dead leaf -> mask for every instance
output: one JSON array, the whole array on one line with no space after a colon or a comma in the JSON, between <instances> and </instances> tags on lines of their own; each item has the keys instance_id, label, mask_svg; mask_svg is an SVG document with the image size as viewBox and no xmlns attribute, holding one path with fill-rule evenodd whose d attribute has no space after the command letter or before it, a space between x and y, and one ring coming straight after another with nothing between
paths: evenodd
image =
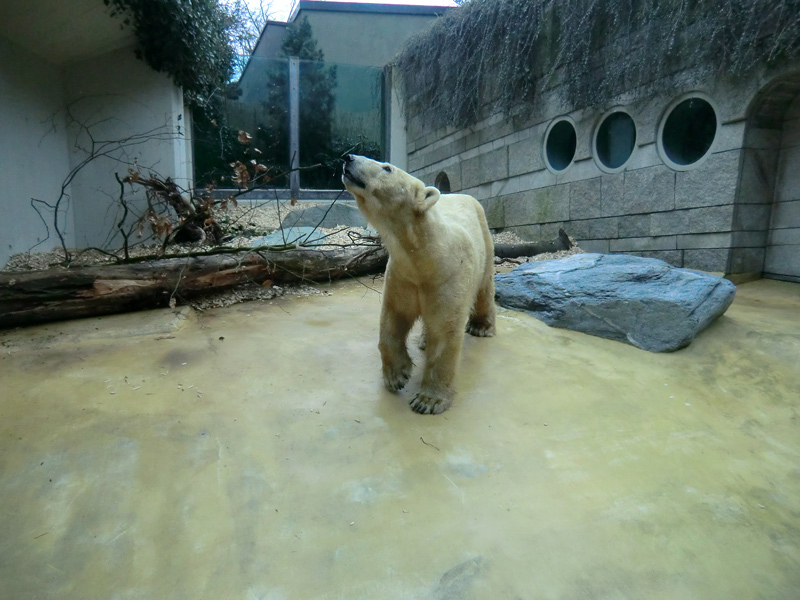
<instances>
[{"instance_id":1,"label":"dead leaf","mask_svg":"<svg viewBox=\"0 0 800 600\"><path fill-rule=\"evenodd\" d=\"M297 199L294 197L292 197L290 202L291 206L295 206Z\"/></svg>"},{"instance_id":2,"label":"dead leaf","mask_svg":"<svg viewBox=\"0 0 800 600\"><path fill-rule=\"evenodd\" d=\"M128 169L129 175L125 177L122 181L126 183L134 183L138 182L141 176L139 172L132 169Z\"/></svg>"},{"instance_id":3,"label":"dead leaf","mask_svg":"<svg viewBox=\"0 0 800 600\"><path fill-rule=\"evenodd\" d=\"M261 285L262 287L267 288L272 286L273 282L272 280L264 280Z\"/></svg>"},{"instance_id":4,"label":"dead leaf","mask_svg":"<svg viewBox=\"0 0 800 600\"><path fill-rule=\"evenodd\" d=\"M241 188L246 187L251 178L248 170L245 164L240 161L231 164L234 170L234 177L231 179Z\"/></svg>"},{"instance_id":5,"label":"dead leaf","mask_svg":"<svg viewBox=\"0 0 800 600\"><path fill-rule=\"evenodd\" d=\"M238 141L242 144L248 144L252 141L252 136L248 133L242 130L241 129L238 133Z\"/></svg>"}]
</instances>

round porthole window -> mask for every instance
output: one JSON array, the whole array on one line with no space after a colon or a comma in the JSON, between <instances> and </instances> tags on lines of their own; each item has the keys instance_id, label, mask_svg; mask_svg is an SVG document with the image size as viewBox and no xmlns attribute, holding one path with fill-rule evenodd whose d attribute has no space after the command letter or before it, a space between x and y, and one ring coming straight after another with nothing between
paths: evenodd
<instances>
[{"instance_id":1,"label":"round porthole window","mask_svg":"<svg viewBox=\"0 0 800 600\"><path fill-rule=\"evenodd\" d=\"M575 155L577 143L577 137L575 127L571 119L563 118L555 121L549 126L545 136L544 156L547 167L554 172L560 172L566 169L572 162Z\"/></svg>"},{"instance_id":2,"label":"round porthole window","mask_svg":"<svg viewBox=\"0 0 800 600\"><path fill-rule=\"evenodd\" d=\"M603 117L595 133L594 145L595 155L599 167L606 172L613 172L621 170L630 159L636 144L636 127L632 117L621 109L614 109Z\"/></svg>"},{"instance_id":3,"label":"round porthole window","mask_svg":"<svg viewBox=\"0 0 800 600\"><path fill-rule=\"evenodd\" d=\"M449 179L446 172L442 171L436 176L435 180L434 185L441 193L448 194L451 192L451 187Z\"/></svg>"},{"instance_id":4,"label":"round porthole window","mask_svg":"<svg viewBox=\"0 0 800 600\"><path fill-rule=\"evenodd\" d=\"M674 169L683 170L690 168L706 157L715 139L718 129L717 114L709 99L699 94L690 94L676 100L668 109L659 127L658 146L664 162Z\"/></svg>"}]
</instances>

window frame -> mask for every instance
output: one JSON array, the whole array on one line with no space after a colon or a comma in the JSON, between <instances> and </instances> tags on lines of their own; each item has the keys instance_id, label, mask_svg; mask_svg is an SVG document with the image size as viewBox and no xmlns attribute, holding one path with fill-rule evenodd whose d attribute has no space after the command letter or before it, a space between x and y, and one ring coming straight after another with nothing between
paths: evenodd
<instances>
[{"instance_id":1,"label":"window frame","mask_svg":"<svg viewBox=\"0 0 800 600\"><path fill-rule=\"evenodd\" d=\"M717 105L709 95L700 91L692 91L680 95L671 101L663 112L659 121L656 136L656 143L658 154L666 166L675 171L689 171L700 167L714 152L718 141L720 137L721 126L721 122ZM684 102L694 98L698 98L708 103L714 112L715 120L715 128L714 137L708 147L703 156L694 162L684 165L675 162L670 158L663 144L663 135L665 126L667 121L677 106Z\"/></svg>"},{"instance_id":2,"label":"window frame","mask_svg":"<svg viewBox=\"0 0 800 600\"><path fill-rule=\"evenodd\" d=\"M544 164L549 171L555 175L559 175L565 173L574 163L577 155L578 143L578 130L574 119L569 116L565 115L554 118L547 127L542 144L542 155ZM547 151L547 146L551 131L555 126L564 121L568 122L571 126L575 134L575 149L569 163L562 169L557 169L552 166L549 159Z\"/></svg>"},{"instance_id":3,"label":"window frame","mask_svg":"<svg viewBox=\"0 0 800 600\"><path fill-rule=\"evenodd\" d=\"M639 128L634 117L628 108L621 106L616 106L603 113L598 120L593 132L592 141L592 153L595 164L602 172L611 174L620 172L626 169L631 162L638 147L639 137ZM600 158L597 148L597 140L601 128L608 118L615 113L623 113L630 117L634 127L634 142L630 154L623 164L617 167L610 167L604 164Z\"/></svg>"}]
</instances>

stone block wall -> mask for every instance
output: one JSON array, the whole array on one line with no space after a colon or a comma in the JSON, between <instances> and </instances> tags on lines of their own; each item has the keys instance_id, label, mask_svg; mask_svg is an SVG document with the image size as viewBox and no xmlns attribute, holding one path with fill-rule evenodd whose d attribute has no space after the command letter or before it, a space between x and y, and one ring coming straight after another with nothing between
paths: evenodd
<instances>
[{"instance_id":1,"label":"stone block wall","mask_svg":"<svg viewBox=\"0 0 800 600\"><path fill-rule=\"evenodd\" d=\"M775 185L764 271L775 277L800 282L800 95L798 95L785 115L781 130L780 149L776 164Z\"/></svg>"},{"instance_id":2,"label":"stone block wall","mask_svg":"<svg viewBox=\"0 0 800 600\"><path fill-rule=\"evenodd\" d=\"M599 167L594 156L592 138L605 110L569 110L558 87L545 94L536 113L525 119L496 114L467 129L426 130L421 115L408 115L408 170L431 185L438 174L445 171L451 183L451 191L469 193L482 202L492 229L510 229L531 242L553 238L561 226L590 252L623 253L660 258L676 266L726 273L760 272L763 265L771 199L758 190L773 183L775 166L764 168L770 133L746 129L747 110L762 81L735 88L715 81L704 87L681 87L678 78L673 96L655 94L629 104L621 97L617 103L633 117L638 135L633 154L623 171L609 173ZM664 163L657 149L658 125L670 103L682 94L695 91L707 94L717 114L718 127L714 141L706 157L686 170L676 170ZM546 168L543 149L547 126L559 116L568 116L576 123L577 147L573 164L557 174Z\"/></svg>"}]
</instances>

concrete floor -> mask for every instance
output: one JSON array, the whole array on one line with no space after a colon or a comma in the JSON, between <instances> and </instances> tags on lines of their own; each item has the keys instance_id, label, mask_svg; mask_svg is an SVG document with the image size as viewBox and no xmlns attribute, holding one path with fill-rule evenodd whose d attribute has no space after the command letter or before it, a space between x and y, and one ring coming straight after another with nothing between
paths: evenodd
<instances>
[{"instance_id":1,"label":"concrete floor","mask_svg":"<svg viewBox=\"0 0 800 600\"><path fill-rule=\"evenodd\" d=\"M650 354L627 345L546 326L525 314L500 310L497 338L466 340L455 406L441 417L419 416L381 386L377 348L378 294L355 282L331 287L332 295L245 304L203 313L157 311L0 332L0 599L451 599L798 599L800 590L800 285L763 280L741 286L731 309L688 348L673 354Z\"/></svg>"}]
</instances>

